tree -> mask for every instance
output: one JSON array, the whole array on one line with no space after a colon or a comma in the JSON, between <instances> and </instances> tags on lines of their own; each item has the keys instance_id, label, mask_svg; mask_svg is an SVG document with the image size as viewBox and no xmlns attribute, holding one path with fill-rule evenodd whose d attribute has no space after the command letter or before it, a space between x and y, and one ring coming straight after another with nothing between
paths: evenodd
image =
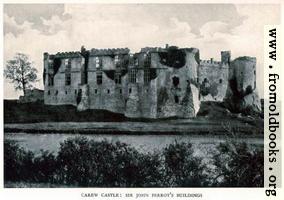
<instances>
[{"instance_id":1,"label":"tree","mask_svg":"<svg viewBox=\"0 0 284 200\"><path fill-rule=\"evenodd\" d=\"M24 54L20 53L17 53L13 59L7 61L6 65L6 69L4 70L4 74L5 78L10 79L12 84L13 83L16 90L23 90L25 96L25 90L28 89L32 88L32 83L37 81L37 69L33 67L33 63L30 61L28 56Z\"/></svg>"}]
</instances>

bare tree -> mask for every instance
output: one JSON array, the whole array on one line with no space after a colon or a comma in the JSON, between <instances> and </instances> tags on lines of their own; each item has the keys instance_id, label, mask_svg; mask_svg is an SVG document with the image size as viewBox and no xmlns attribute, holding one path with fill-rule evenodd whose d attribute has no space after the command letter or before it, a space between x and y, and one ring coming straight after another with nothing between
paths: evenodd
<instances>
[{"instance_id":1,"label":"bare tree","mask_svg":"<svg viewBox=\"0 0 284 200\"><path fill-rule=\"evenodd\" d=\"M25 94L26 89L30 89L32 88L32 84L30 83L33 83L37 81L37 69L33 67L33 63L30 61L28 56L24 54L20 53L17 53L13 59L7 61L6 65L6 69L4 71L4 75L6 79L10 79L12 84L13 82L14 84L14 88L17 90L23 90L24 96Z\"/></svg>"}]
</instances>

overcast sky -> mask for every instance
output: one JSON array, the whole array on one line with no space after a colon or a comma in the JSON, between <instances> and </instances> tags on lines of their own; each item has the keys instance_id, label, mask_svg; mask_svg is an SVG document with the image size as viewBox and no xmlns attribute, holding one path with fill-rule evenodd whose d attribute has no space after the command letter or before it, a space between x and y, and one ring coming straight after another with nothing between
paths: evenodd
<instances>
[{"instance_id":1,"label":"overcast sky","mask_svg":"<svg viewBox=\"0 0 284 200\"><path fill-rule=\"evenodd\" d=\"M267 24L280 24L280 11L278 5L260 5L198 4L161 5L149 4L115 5L81 4L48 4L35 4L23 5L23 4L4 5L4 63L18 52L28 54L38 70L40 81L34 86L43 89L42 75L43 67L43 53L48 52L52 54L61 51L78 51L83 44L87 49L96 48L119 48L128 47L133 52L139 51L144 46L163 46L167 43L181 47L195 47L200 49L201 59L208 59L212 57L216 60L220 60L220 50L231 50L232 58L245 55L257 57L257 84L260 95L263 96L263 26ZM4 83L4 98L17 98L23 93L14 91L13 85Z\"/></svg>"}]
</instances>

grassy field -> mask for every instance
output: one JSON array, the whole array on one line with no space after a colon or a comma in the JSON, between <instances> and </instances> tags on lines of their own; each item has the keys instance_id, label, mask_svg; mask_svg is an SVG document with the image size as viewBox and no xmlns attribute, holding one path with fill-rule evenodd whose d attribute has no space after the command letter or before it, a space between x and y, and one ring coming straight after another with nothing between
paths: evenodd
<instances>
[{"instance_id":1,"label":"grassy field","mask_svg":"<svg viewBox=\"0 0 284 200\"><path fill-rule=\"evenodd\" d=\"M202 103L197 117L193 119L142 119L131 119L126 117L122 114L114 113L103 110L87 110L82 112L78 112L75 107L70 105L56 106L45 105L41 102L31 103L16 103L18 101L4 100L4 128L5 132L49 133L91 133L104 134L104 133L117 134L185 134L189 133L194 134L221 134L228 132L228 128L236 132L254 135L261 135L263 132L263 119L260 117L244 116L240 114L234 114L227 110L222 103L210 102L206 102Z\"/></svg>"}]
</instances>

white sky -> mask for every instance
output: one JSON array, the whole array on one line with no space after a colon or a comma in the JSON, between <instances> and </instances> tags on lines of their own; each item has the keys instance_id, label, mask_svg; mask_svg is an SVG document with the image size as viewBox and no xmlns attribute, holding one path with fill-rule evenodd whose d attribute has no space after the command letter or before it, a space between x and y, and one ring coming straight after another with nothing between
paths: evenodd
<instances>
[{"instance_id":1,"label":"white sky","mask_svg":"<svg viewBox=\"0 0 284 200\"><path fill-rule=\"evenodd\" d=\"M245 55L257 57L257 84L259 93L263 97L263 26L267 24L280 24L280 14L279 5L216 5L212 4L204 5L134 5L97 5L79 4L69 5L50 5L50 7L34 5L27 6L15 5L4 6L4 63L18 52L28 54L39 72L38 76L40 80L35 86L42 89L43 52L55 53L59 51L79 51L83 44L87 49L94 48L130 48L132 52L138 51L144 46L163 46L167 43L181 47L195 47L200 49L201 59L208 59L212 57L216 60L220 60L220 50L231 50L232 58ZM4 99L18 98L23 92L16 92L11 84L5 80L4 89Z\"/></svg>"}]
</instances>

